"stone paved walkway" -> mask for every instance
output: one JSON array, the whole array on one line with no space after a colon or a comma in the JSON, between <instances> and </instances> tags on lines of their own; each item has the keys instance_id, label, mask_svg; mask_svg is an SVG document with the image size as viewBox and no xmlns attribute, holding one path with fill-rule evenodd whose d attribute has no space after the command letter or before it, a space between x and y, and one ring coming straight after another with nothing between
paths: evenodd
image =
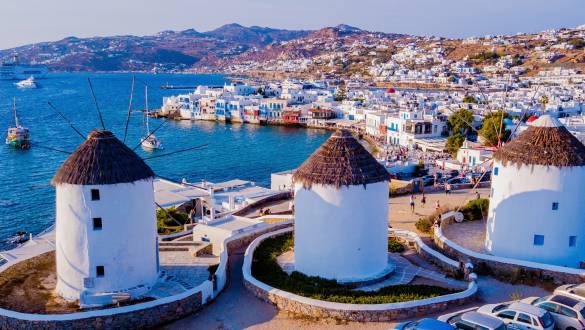
<instances>
[{"instance_id":1,"label":"stone paved walkway","mask_svg":"<svg viewBox=\"0 0 585 330\"><path fill-rule=\"evenodd\" d=\"M450 240L461 246L474 251L482 253L485 253L484 245L486 226L487 222L484 220L479 221L468 221L460 223L453 223L448 225L443 228L443 234Z\"/></svg>"}]
</instances>

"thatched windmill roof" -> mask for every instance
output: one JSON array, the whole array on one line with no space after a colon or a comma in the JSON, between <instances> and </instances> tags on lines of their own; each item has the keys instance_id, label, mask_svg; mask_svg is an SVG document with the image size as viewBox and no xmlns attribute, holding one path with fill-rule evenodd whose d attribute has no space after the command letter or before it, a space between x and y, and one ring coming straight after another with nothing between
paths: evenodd
<instances>
[{"instance_id":1,"label":"thatched windmill roof","mask_svg":"<svg viewBox=\"0 0 585 330\"><path fill-rule=\"evenodd\" d=\"M518 165L536 165L561 167L578 166L585 166L585 146L573 135L555 118L548 115L543 115L538 119L531 123L529 127L515 139L505 145L494 153L494 158L504 164L511 163Z\"/></svg>"},{"instance_id":2,"label":"thatched windmill roof","mask_svg":"<svg viewBox=\"0 0 585 330\"><path fill-rule=\"evenodd\" d=\"M297 169L293 175L293 181L301 183L307 188L314 184L331 185L337 187L355 185L363 185L390 180L390 174L347 130L338 130L325 142Z\"/></svg>"},{"instance_id":3,"label":"thatched windmill roof","mask_svg":"<svg viewBox=\"0 0 585 330\"><path fill-rule=\"evenodd\" d=\"M154 177L154 173L148 165L132 150L114 136L114 134L106 130L93 130L89 135L86 141L79 146L67 159L52 179L52 183L56 185L64 183L78 185L101 185L134 182L140 180Z\"/></svg>"}]
</instances>

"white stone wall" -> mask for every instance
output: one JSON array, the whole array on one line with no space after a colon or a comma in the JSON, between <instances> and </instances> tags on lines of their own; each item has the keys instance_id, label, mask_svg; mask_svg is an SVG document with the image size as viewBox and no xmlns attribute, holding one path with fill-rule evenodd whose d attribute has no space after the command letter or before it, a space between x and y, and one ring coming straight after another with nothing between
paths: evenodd
<instances>
[{"instance_id":1,"label":"white stone wall","mask_svg":"<svg viewBox=\"0 0 585 330\"><path fill-rule=\"evenodd\" d=\"M380 182L372 184L338 188L316 184L309 189L304 189L300 183L295 184L295 269L305 274L343 281L356 281L370 278L382 273L387 265L387 225L388 203L388 182Z\"/></svg>"},{"instance_id":2,"label":"white stone wall","mask_svg":"<svg viewBox=\"0 0 585 330\"><path fill-rule=\"evenodd\" d=\"M557 167L531 166L510 164L506 166L495 160L492 178L492 196L490 200L485 246L487 251L496 256L569 267L578 267L580 262L585 260L585 205L583 201L585 197L585 167L561 168ZM544 245L534 245L534 235L544 235ZM576 246L569 246L569 236L576 236ZM553 210L553 203L558 203L558 210Z\"/></svg>"},{"instance_id":3,"label":"white stone wall","mask_svg":"<svg viewBox=\"0 0 585 330\"><path fill-rule=\"evenodd\" d=\"M56 247L58 280L57 292L67 299L76 300L86 290L90 292L110 292L128 289L140 285L148 286L154 283L158 275L158 259L156 243L157 238L153 187L152 180L143 180L133 183L98 186L85 186L62 184L56 186ZM94 230L92 218L101 217L103 225L102 230ZM100 200L92 202L90 190L98 188L100 192ZM96 266L104 266L105 273L104 277L96 277ZM84 278L93 278L93 288L84 287Z\"/></svg>"}]
</instances>

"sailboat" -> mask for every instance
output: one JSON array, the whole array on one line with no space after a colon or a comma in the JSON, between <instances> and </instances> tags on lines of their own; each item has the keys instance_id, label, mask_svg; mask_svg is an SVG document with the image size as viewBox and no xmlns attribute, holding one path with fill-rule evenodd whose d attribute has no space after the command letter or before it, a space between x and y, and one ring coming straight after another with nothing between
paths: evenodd
<instances>
[{"instance_id":1,"label":"sailboat","mask_svg":"<svg viewBox=\"0 0 585 330\"><path fill-rule=\"evenodd\" d=\"M17 114L15 97L13 100L13 110L15 122L15 127L9 127L8 130L6 140L6 144L12 147L19 149L30 149L30 134L29 129L21 126Z\"/></svg>"},{"instance_id":2,"label":"sailboat","mask_svg":"<svg viewBox=\"0 0 585 330\"><path fill-rule=\"evenodd\" d=\"M141 140L141 145L144 149L153 150L162 150L163 148L162 144L150 130L149 125L149 118L148 95L148 85L145 88L145 119L146 135Z\"/></svg>"}]
</instances>

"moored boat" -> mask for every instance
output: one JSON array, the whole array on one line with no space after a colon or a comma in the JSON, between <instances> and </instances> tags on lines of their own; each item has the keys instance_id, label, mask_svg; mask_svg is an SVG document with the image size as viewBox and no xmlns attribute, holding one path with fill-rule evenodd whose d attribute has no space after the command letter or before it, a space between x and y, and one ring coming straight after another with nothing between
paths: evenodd
<instances>
[{"instance_id":1,"label":"moored boat","mask_svg":"<svg viewBox=\"0 0 585 330\"><path fill-rule=\"evenodd\" d=\"M13 109L15 122L15 126L8 128L6 140L5 139L6 144L17 149L26 149L30 148L30 133L28 128L21 126L17 115L16 108L16 103L14 98L13 103Z\"/></svg>"}]
</instances>

